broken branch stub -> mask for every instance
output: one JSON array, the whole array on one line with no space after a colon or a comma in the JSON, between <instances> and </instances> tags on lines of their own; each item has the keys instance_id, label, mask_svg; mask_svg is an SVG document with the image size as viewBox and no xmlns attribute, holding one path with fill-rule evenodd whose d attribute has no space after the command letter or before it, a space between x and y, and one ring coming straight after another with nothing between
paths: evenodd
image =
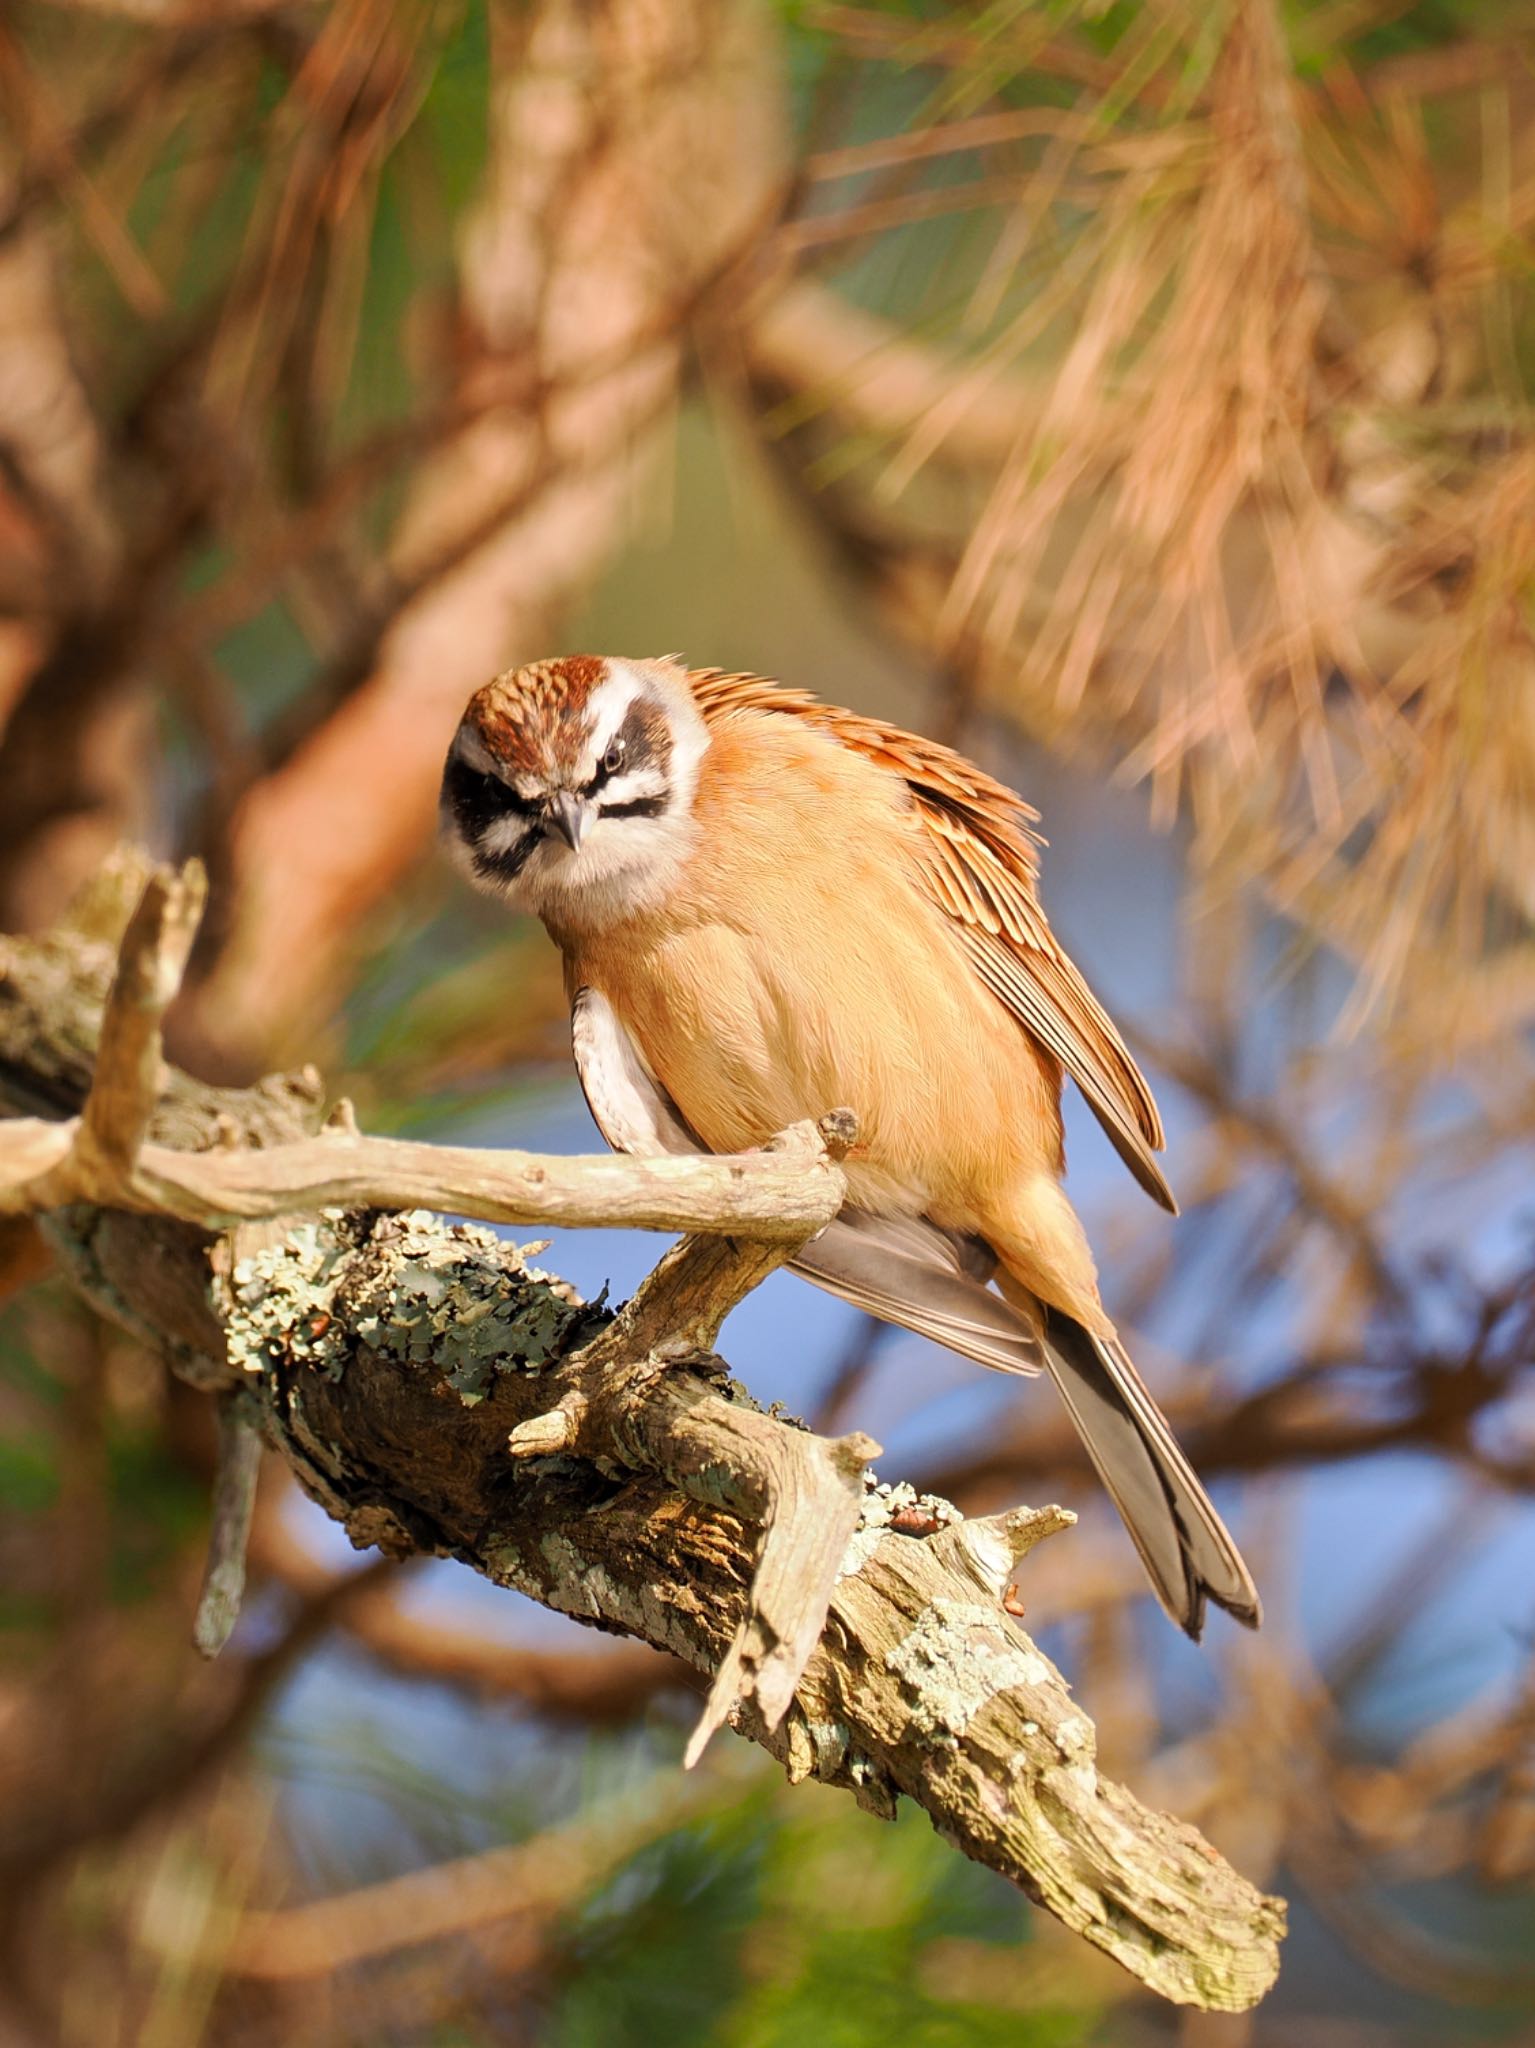
<instances>
[{"instance_id":1,"label":"broken branch stub","mask_svg":"<svg viewBox=\"0 0 1535 2048\"><path fill-rule=\"evenodd\" d=\"M256 1496L262 1441L251 1401L243 1389L237 1387L217 1397L217 1461L213 1495L208 1555L193 1627L193 1641L200 1654L211 1659L223 1650L239 1617L244 1595L247 1550Z\"/></svg>"},{"instance_id":2,"label":"broken branch stub","mask_svg":"<svg viewBox=\"0 0 1535 2048\"><path fill-rule=\"evenodd\" d=\"M206 901L207 881L201 863L193 860L179 873L163 868L152 872L120 944L117 967L104 1010L90 1092L74 1140L74 1155L83 1178L89 1179L94 1171L105 1182L128 1183L162 1091L162 1022L180 987Z\"/></svg>"},{"instance_id":3,"label":"broken branch stub","mask_svg":"<svg viewBox=\"0 0 1535 2048\"><path fill-rule=\"evenodd\" d=\"M865 1437L829 1441L757 1411L709 1353L725 1310L835 1212L842 1194L835 1128L785 1134L778 1153L730 1161L521 1161L512 1189L505 1160L321 1132L317 1088L288 1078L240 1092L205 1089L172 1072L151 1123L144 1106L160 1076L158 1028L195 915L196 884L160 876L157 895L124 935L113 1007L100 931L0 943L0 1097L24 1109L87 1107L81 1122L0 1121L0 1210L39 1213L76 1286L210 1388L242 1389L267 1440L358 1544L454 1557L556 1609L669 1649L712 1682L694 1751L725 1717L783 1761L792 1779L815 1775L884 1813L905 1793L955 1846L1007 1877L1165 1998L1218 2010L1245 2010L1273 1982L1284 1908L1257 1893L1198 1836L1097 1773L1091 1723L1000 1600L1028 1546L1071 1519L1052 1507L969 1523L938 1502L922 1536L897 1533L884 1489L864 1489ZM662 1261L626 1312L593 1334L594 1312L487 1231L414 1213L420 1204L464 1211L468 1184L497 1219L639 1222L696 1231ZM99 1100L90 1108L86 1047L109 1009ZM236 1216L278 1218L261 1231L209 1237ZM239 1519L238 1453L225 1520Z\"/></svg>"}]
</instances>

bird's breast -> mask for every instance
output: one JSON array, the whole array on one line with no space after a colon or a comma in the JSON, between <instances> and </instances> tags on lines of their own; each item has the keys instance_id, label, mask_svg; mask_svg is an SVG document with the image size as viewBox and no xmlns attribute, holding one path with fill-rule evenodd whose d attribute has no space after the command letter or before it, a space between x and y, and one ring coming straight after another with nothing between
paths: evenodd
<instances>
[{"instance_id":1,"label":"bird's breast","mask_svg":"<svg viewBox=\"0 0 1535 2048\"><path fill-rule=\"evenodd\" d=\"M1020 1171L1019 1150L1044 1158L1059 1141L1055 1082L1026 1038L972 972L944 917L915 884L907 835L911 826L886 774L816 736L762 734L760 718L711 745L697 803L698 845L680 887L662 909L585 937L562 934L575 978L602 990L686 1120L715 1152L746 1149L793 1122L847 1105L859 1118L859 1145L850 1165L850 1190L862 1207L967 1215L985 1207L982 1186Z\"/></svg>"}]
</instances>

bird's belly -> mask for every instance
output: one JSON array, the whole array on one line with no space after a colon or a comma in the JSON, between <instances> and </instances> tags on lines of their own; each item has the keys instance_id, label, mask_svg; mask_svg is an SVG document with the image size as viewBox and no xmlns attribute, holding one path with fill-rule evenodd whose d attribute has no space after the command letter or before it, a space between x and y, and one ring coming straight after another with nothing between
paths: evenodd
<instances>
[{"instance_id":1,"label":"bird's belly","mask_svg":"<svg viewBox=\"0 0 1535 2048\"><path fill-rule=\"evenodd\" d=\"M682 1114L714 1152L748 1149L789 1124L847 1106L859 1119L858 1145L847 1163L850 1195L857 1205L882 1211L929 1212L965 1224L984 1207L983 1188L1016 1175L1031 1130L1044 1134L1050 1085L1021 1032L972 978L940 934L932 948L890 946L888 929L874 922L859 943L844 923L835 946L809 924L772 942L722 924L699 924L582 964L584 974L602 988ZM1045 1084L1040 1114L1022 1098Z\"/></svg>"}]
</instances>

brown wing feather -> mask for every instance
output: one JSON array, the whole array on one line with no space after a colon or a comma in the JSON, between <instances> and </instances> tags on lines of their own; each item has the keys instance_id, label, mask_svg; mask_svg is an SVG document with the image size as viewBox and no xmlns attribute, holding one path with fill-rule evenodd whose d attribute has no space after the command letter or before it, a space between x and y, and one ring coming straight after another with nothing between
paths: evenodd
<instances>
[{"instance_id":1,"label":"brown wing feather","mask_svg":"<svg viewBox=\"0 0 1535 2048\"><path fill-rule=\"evenodd\" d=\"M1106 1012L1054 937L1038 900L1037 814L1016 795L948 748L753 675L698 669L688 679L705 720L712 723L738 710L778 712L798 717L905 779L923 827L916 868L924 887L959 929L978 976L1072 1077L1137 1181L1162 1205L1176 1213L1176 1202L1153 1155L1166 1141L1151 1091Z\"/></svg>"}]
</instances>

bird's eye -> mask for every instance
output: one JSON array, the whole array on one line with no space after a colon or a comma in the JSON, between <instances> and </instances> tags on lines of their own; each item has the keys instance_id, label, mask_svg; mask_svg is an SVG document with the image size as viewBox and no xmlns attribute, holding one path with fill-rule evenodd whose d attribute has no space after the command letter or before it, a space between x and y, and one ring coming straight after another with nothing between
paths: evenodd
<instances>
[{"instance_id":1,"label":"bird's eye","mask_svg":"<svg viewBox=\"0 0 1535 2048\"><path fill-rule=\"evenodd\" d=\"M604 773L610 776L618 772L624 763L626 749L621 738L615 738L602 757L601 766Z\"/></svg>"}]
</instances>

